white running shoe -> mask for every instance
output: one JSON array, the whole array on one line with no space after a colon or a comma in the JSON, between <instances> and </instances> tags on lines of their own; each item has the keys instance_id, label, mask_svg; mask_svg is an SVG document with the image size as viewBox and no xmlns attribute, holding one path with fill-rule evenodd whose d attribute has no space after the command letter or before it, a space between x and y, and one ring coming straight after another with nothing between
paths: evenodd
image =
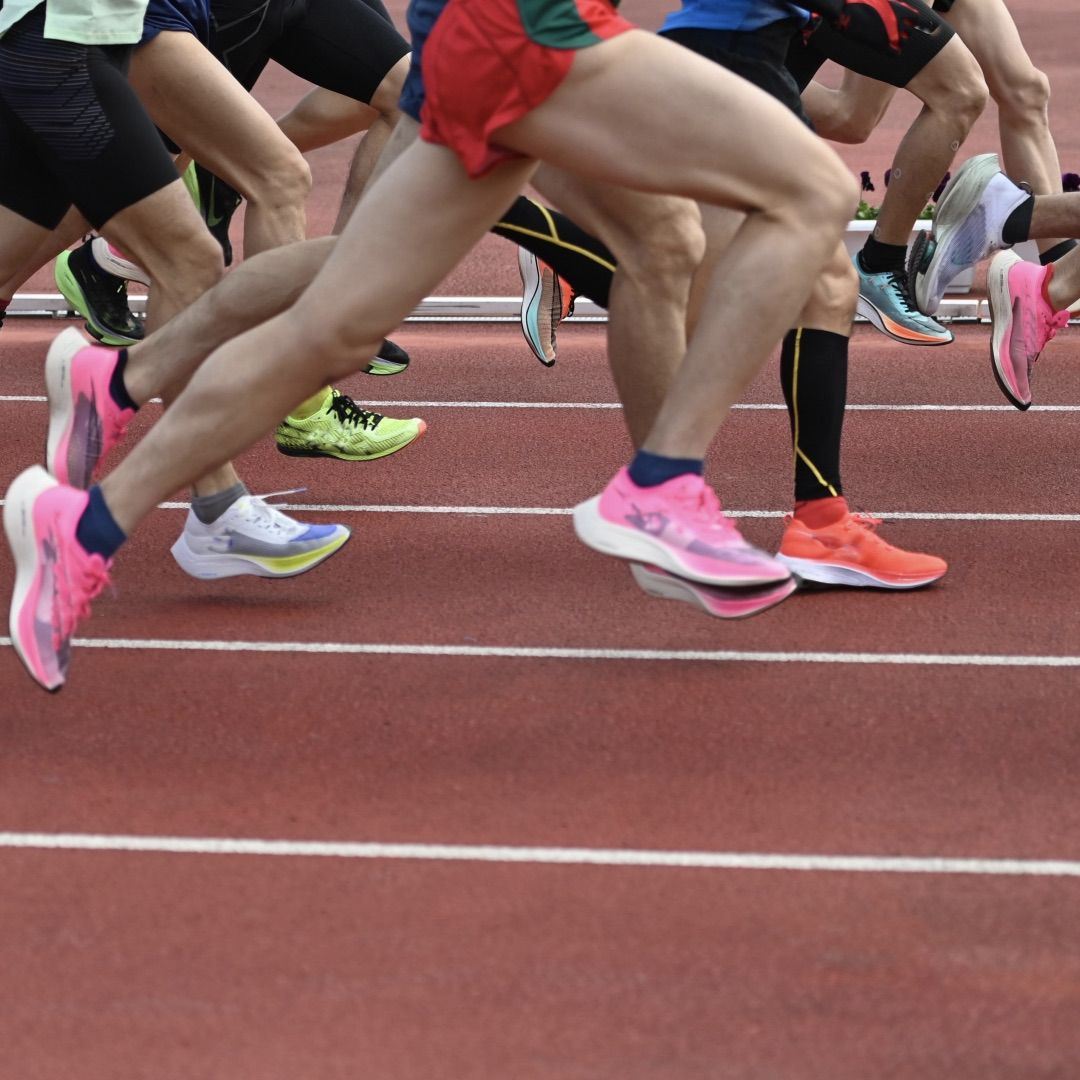
<instances>
[{"instance_id":1,"label":"white running shoe","mask_svg":"<svg viewBox=\"0 0 1080 1080\"><path fill-rule=\"evenodd\" d=\"M920 311L927 315L935 315L948 286L957 276L994 252L1012 246L1003 242L1002 231L1008 217L1029 197L1029 193L1001 173L997 154L982 154L965 161L951 179L936 207L932 229L928 236L924 233L917 237L909 257L908 276L913 285L915 301Z\"/></svg>"},{"instance_id":2,"label":"white running shoe","mask_svg":"<svg viewBox=\"0 0 1080 1080\"><path fill-rule=\"evenodd\" d=\"M246 574L263 577L289 577L310 570L338 550L351 537L350 529L340 525L310 525L296 521L269 504L260 496L244 495L211 524L204 524L190 509L182 534L171 549L173 557L186 573L199 579L215 579Z\"/></svg>"}]
</instances>

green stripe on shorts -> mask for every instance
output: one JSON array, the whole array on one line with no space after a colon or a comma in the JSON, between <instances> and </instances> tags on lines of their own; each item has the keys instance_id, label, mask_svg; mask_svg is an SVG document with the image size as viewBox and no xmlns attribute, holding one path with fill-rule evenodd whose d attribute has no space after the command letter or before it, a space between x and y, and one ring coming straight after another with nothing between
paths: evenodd
<instances>
[{"instance_id":1,"label":"green stripe on shorts","mask_svg":"<svg viewBox=\"0 0 1080 1080\"><path fill-rule=\"evenodd\" d=\"M523 27L531 41L542 46L555 49L570 50L588 47L599 43L602 39L597 36L580 14L573 0L516 0Z\"/></svg>"}]
</instances>

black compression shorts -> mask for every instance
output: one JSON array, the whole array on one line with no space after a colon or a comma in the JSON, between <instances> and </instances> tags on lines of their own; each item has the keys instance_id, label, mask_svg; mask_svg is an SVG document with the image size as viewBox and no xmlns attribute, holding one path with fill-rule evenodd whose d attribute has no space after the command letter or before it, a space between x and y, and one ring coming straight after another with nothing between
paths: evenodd
<instances>
[{"instance_id":1,"label":"black compression shorts","mask_svg":"<svg viewBox=\"0 0 1080 1080\"><path fill-rule=\"evenodd\" d=\"M150 119L125 78L131 46L89 46L44 38L45 5L41 5L22 19L0 39L0 204L45 229L55 228L73 203L96 229L118 213L176 180L179 176Z\"/></svg>"},{"instance_id":2,"label":"black compression shorts","mask_svg":"<svg viewBox=\"0 0 1080 1080\"><path fill-rule=\"evenodd\" d=\"M780 20L753 31L727 31L704 28L674 28L661 34L746 79L784 104L808 125L813 127L802 106L799 87L785 65L785 59L793 33L802 26L802 20L792 18Z\"/></svg>"},{"instance_id":3,"label":"black compression shorts","mask_svg":"<svg viewBox=\"0 0 1080 1080\"><path fill-rule=\"evenodd\" d=\"M212 0L211 50L245 88L250 90L271 58L298 76L324 88L367 103L392 67L410 51L407 43L394 26L381 0Z\"/></svg>"},{"instance_id":4,"label":"black compression shorts","mask_svg":"<svg viewBox=\"0 0 1080 1080\"><path fill-rule=\"evenodd\" d=\"M822 21L808 33L794 35L788 54L787 64L801 90L805 88L826 60L832 60L841 66L854 72L901 88L906 86L941 50L954 35L953 29L920 0L905 0L919 8L926 19L936 25L932 33L915 31L903 42L900 53L887 55L846 36L842 32Z\"/></svg>"}]
</instances>

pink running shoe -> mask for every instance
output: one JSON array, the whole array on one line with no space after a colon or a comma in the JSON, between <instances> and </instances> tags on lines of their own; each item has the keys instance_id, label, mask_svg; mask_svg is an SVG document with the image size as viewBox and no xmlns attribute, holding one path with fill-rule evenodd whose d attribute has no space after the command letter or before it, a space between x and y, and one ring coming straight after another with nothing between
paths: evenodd
<instances>
[{"instance_id":1,"label":"pink running shoe","mask_svg":"<svg viewBox=\"0 0 1080 1080\"><path fill-rule=\"evenodd\" d=\"M54 340L48 351L45 370L50 413L46 452L46 467L61 483L80 489L89 488L96 465L123 437L135 410L119 408L109 392L110 380L117 361L117 350L88 345L75 328L68 328Z\"/></svg>"},{"instance_id":2,"label":"pink running shoe","mask_svg":"<svg viewBox=\"0 0 1080 1080\"><path fill-rule=\"evenodd\" d=\"M719 586L752 586L787 581L791 575L788 569L771 557L747 544L733 523L722 514L719 499L699 475L684 474L655 487L637 487L623 467L600 495L574 507L574 526L579 539L592 548L617 557L653 565L679 577Z\"/></svg>"},{"instance_id":3,"label":"pink running shoe","mask_svg":"<svg viewBox=\"0 0 1080 1080\"><path fill-rule=\"evenodd\" d=\"M643 591L654 597L684 601L698 607L707 614L724 619L746 618L762 612L780 603L796 590L795 578L775 584L734 588L707 585L681 578L657 567L636 563L630 563L631 574Z\"/></svg>"},{"instance_id":4,"label":"pink running shoe","mask_svg":"<svg viewBox=\"0 0 1080 1080\"><path fill-rule=\"evenodd\" d=\"M90 600L99 594L108 581L109 564L99 555L86 553L75 537L76 527L89 498L87 494L58 484L41 466L34 466L16 477L7 492L3 513L5 531L14 557L16 574L9 619L10 634L13 646L33 678L49 691L59 690L67 677L71 639L78 621L90 615Z\"/></svg>"},{"instance_id":5,"label":"pink running shoe","mask_svg":"<svg viewBox=\"0 0 1080 1080\"><path fill-rule=\"evenodd\" d=\"M1027 410L1032 402L1030 381L1033 367L1045 346L1069 320L1069 311L1054 312L1046 298L1046 288L1053 274L1054 264L1044 267L1021 260L1014 252L1006 251L995 256L988 269L987 289L992 323L991 356L993 371L999 387L1010 402L1020 410Z\"/></svg>"}]
</instances>

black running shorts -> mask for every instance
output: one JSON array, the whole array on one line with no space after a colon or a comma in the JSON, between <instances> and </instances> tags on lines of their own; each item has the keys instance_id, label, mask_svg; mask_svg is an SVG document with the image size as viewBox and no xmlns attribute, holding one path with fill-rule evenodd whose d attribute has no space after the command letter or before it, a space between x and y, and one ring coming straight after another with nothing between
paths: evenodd
<instances>
[{"instance_id":1,"label":"black running shorts","mask_svg":"<svg viewBox=\"0 0 1080 1080\"><path fill-rule=\"evenodd\" d=\"M396 29L381 0L212 0L211 50L243 86L249 91L270 59L315 85L367 103L394 65L409 52L409 46Z\"/></svg>"},{"instance_id":2,"label":"black running shorts","mask_svg":"<svg viewBox=\"0 0 1080 1080\"><path fill-rule=\"evenodd\" d=\"M898 54L885 54L848 37L823 21L808 33L793 36L786 63L801 90L805 88L826 60L832 60L841 66L859 74L899 87L905 87L941 50L954 35L954 30L921 0L905 0L912 5L919 8L927 20L936 26L931 33L914 32L904 41Z\"/></svg>"},{"instance_id":3,"label":"black running shorts","mask_svg":"<svg viewBox=\"0 0 1080 1080\"><path fill-rule=\"evenodd\" d=\"M92 46L44 39L45 6L41 4L0 38L0 204L45 229L55 228L73 203L96 229L118 213L177 179L177 172L147 114L125 78L131 46Z\"/></svg>"},{"instance_id":4,"label":"black running shorts","mask_svg":"<svg viewBox=\"0 0 1080 1080\"><path fill-rule=\"evenodd\" d=\"M793 33L802 26L802 20L792 18L779 20L754 31L729 31L704 28L673 28L660 34L686 47L749 81L784 104L808 125L813 127L802 106L799 87L785 65L785 59Z\"/></svg>"}]
</instances>

